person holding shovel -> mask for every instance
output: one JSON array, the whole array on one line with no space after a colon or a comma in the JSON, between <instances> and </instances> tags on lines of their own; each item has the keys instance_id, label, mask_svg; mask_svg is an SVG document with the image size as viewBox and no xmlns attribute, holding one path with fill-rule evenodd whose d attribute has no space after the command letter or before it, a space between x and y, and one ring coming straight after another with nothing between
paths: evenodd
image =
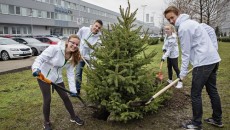
<instances>
[{"instance_id":1,"label":"person holding shovel","mask_svg":"<svg viewBox=\"0 0 230 130\"><path fill-rule=\"evenodd\" d=\"M74 68L78 63L80 60L80 53L78 47L80 43L80 38L76 35L71 35L66 42L63 41L57 45L52 45L47 48L36 58L34 64L33 62L32 68L33 76L39 76L41 72L47 79L48 79L62 87L65 88L62 77L62 68L65 67L67 68L67 75L69 83L69 85L72 85L73 90L69 90L76 93L75 85L74 72ZM50 115L51 92L51 85L39 79L37 79L41 91L43 96L43 101L44 129L47 130L51 130ZM66 92L54 87L53 89L55 89L63 101L66 108L70 115L70 121L75 123L79 125L83 125L84 121L79 118L75 113L73 107L73 106Z\"/></svg>"},{"instance_id":2,"label":"person holding shovel","mask_svg":"<svg viewBox=\"0 0 230 130\"><path fill-rule=\"evenodd\" d=\"M83 67L86 65L84 64L90 65L90 61L92 57L91 56L92 51L93 53L93 49L92 49L87 45L89 44L93 46L97 45L99 43L101 32L100 32L103 25L103 22L100 20L96 20L92 26L90 27L83 27L79 30L77 34L81 40L80 47L80 51L82 58L76 68L76 85L77 93L80 94L81 85L82 79ZM86 42L87 40L88 44Z\"/></svg>"},{"instance_id":3,"label":"person holding shovel","mask_svg":"<svg viewBox=\"0 0 230 130\"><path fill-rule=\"evenodd\" d=\"M181 67L180 78L182 81L187 74L187 70L190 62L193 65L191 94L192 105L193 117L191 121L182 124L185 129L202 129L202 116L203 112L202 107L202 100L201 96L203 87L206 86L206 90L211 100L211 104L213 112L211 117L204 120L206 122L215 126L219 127L223 127L222 120L222 111L220 99L217 88L216 84L217 74L218 67L221 60L220 57L207 32L202 25L195 21L190 19L188 14L181 14L179 9L174 6L170 6L164 11L164 15L167 20L176 27L180 41L180 45L182 53L182 62Z\"/></svg>"},{"instance_id":4,"label":"person holding shovel","mask_svg":"<svg viewBox=\"0 0 230 130\"><path fill-rule=\"evenodd\" d=\"M172 81L172 76L173 74L172 67L175 71L178 79L179 77L180 71L178 67L178 61L179 51L178 47L177 38L174 27L173 26L169 24L169 25L164 26L164 28L166 35L164 40L164 44L162 48L164 55L162 57L161 61L164 62L167 57L168 78L170 78L166 81L169 83L173 82ZM182 88L183 86L183 84L180 80L175 88Z\"/></svg>"}]
</instances>

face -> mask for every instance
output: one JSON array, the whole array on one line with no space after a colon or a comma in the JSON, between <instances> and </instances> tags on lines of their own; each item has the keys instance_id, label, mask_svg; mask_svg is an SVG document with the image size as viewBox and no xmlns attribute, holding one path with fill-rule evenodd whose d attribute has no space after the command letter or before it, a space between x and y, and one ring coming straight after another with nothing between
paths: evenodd
<instances>
[{"instance_id":1,"label":"face","mask_svg":"<svg viewBox=\"0 0 230 130\"><path fill-rule=\"evenodd\" d=\"M66 47L67 51L73 52L76 51L80 43L80 40L76 38L70 38L68 42L67 49Z\"/></svg>"},{"instance_id":2,"label":"face","mask_svg":"<svg viewBox=\"0 0 230 130\"><path fill-rule=\"evenodd\" d=\"M170 24L175 25L176 21L176 20L178 17L174 12L170 12L166 14L165 17L169 22Z\"/></svg>"},{"instance_id":3,"label":"face","mask_svg":"<svg viewBox=\"0 0 230 130\"><path fill-rule=\"evenodd\" d=\"M102 26L102 25L97 22L96 21L93 25L91 30L93 34L96 34L101 30Z\"/></svg>"},{"instance_id":4,"label":"face","mask_svg":"<svg viewBox=\"0 0 230 130\"><path fill-rule=\"evenodd\" d=\"M164 29L165 32L168 36L172 34L172 30L170 26L165 26Z\"/></svg>"}]
</instances>

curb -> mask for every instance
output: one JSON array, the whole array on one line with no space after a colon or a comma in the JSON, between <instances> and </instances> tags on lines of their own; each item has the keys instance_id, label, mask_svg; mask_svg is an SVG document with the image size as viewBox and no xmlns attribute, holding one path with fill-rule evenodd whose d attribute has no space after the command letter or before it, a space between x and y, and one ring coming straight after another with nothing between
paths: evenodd
<instances>
[{"instance_id":1,"label":"curb","mask_svg":"<svg viewBox=\"0 0 230 130\"><path fill-rule=\"evenodd\" d=\"M31 66L28 66L24 67L16 69L6 71L2 72L0 72L0 75L9 74L7 73L12 73L21 72L22 71L31 69Z\"/></svg>"}]
</instances>

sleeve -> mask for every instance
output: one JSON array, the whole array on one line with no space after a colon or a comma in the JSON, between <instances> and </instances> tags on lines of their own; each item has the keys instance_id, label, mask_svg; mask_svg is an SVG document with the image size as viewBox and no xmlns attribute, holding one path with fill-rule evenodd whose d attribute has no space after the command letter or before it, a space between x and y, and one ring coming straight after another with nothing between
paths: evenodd
<instances>
[{"instance_id":1,"label":"sleeve","mask_svg":"<svg viewBox=\"0 0 230 130\"><path fill-rule=\"evenodd\" d=\"M178 43L175 42L177 42L175 38L171 39L168 41L168 47L166 52L163 56L163 57L161 58L165 60L168 56L169 57L170 54L173 50L174 45Z\"/></svg>"},{"instance_id":2,"label":"sleeve","mask_svg":"<svg viewBox=\"0 0 230 130\"><path fill-rule=\"evenodd\" d=\"M55 49L55 45L51 45L43 51L35 60L35 61L32 66L32 72L38 68L40 68L43 63L49 61L53 56L54 58Z\"/></svg>"},{"instance_id":3,"label":"sleeve","mask_svg":"<svg viewBox=\"0 0 230 130\"><path fill-rule=\"evenodd\" d=\"M67 63L66 66L67 72L67 76L69 88L71 92L76 93L77 93L76 88L75 80L75 76L74 69L75 67L69 63Z\"/></svg>"},{"instance_id":4,"label":"sleeve","mask_svg":"<svg viewBox=\"0 0 230 130\"><path fill-rule=\"evenodd\" d=\"M178 33L180 34L179 38L180 37L181 48L182 54L181 58L182 58L181 64L181 68L180 77L185 77L187 75L187 71L189 64L190 57L191 43L192 45L191 41L191 37L189 31L185 30L182 31Z\"/></svg>"},{"instance_id":5,"label":"sleeve","mask_svg":"<svg viewBox=\"0 0 230 130\"><path fill-rule=\"evenodd\" d=\"M164 39L164 43L162 49L163 50L167 49L166 48L166 36Z\"/></svg>"}]
</instances>

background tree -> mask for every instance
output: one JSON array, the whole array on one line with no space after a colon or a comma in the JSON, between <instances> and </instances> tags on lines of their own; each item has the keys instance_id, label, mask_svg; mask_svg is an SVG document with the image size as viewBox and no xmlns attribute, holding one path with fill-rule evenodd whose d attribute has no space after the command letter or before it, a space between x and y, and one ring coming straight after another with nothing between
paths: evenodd
<instances>
[{"instance_id":1,"label":"background tree","mask_svg":"<svg viewBox=\"0 0 230 130\"><path fill-rule=\"evenodd\" d=\"M98 112L103 112L109 115L108 116L107 120L120 121L126 121L137 118L141 118L148 112L152 112L156 110L164 99L164 96L159 98L149 105L144 107L138 107L134 108L129 106L129 101L135 101L147 99L155 93L159 87L153 85L153 81L156 75L149 74L150 70L146 66L153 61L153 57L156 55L156 51L147 51L148 47L148 37L146 33L143 39L140 38L139 34L142 27L134 28L136 26L134 23L137 10L130 12L130 4L128 1L128 6L125 10L120 7L121 18L118 18L119 23L115 24L111 24L111 29L103 30L103 34L101 37L101 47L89 46L96 51L92 55L98 58L91 61L92 69L87 69L86 73L89 80L86 90L88 99L92 102L98 105Z\"/></svg>"}]
</instances>

